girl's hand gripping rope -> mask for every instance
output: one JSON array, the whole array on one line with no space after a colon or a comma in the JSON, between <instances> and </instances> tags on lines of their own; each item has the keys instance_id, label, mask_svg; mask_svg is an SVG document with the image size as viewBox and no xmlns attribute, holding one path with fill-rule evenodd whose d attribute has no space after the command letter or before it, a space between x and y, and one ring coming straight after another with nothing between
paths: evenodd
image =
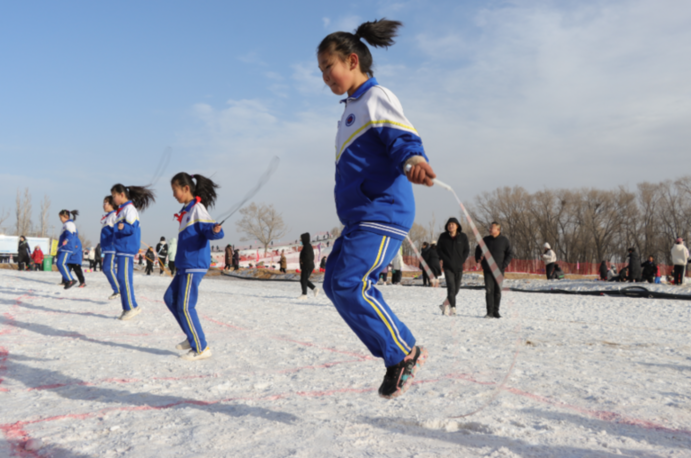
<instances>
[{"instance_id":1,"label":"girl's hand gripping rope","mask_svg":"<svg viewBox=\"0 0 691 458\"><path fill-rule=\"evenodd\" d=\"M406 162L404 169L407 177L413 184L423 184L429 187L433 186L436 175L431 167L422 156L414 156Z\"/></svg>"},{"instance_id":2,"label":"girl's hand gripping rope","mask_svg":"<svg viewBox=\"0 0 691 458\"><path fill-rule=\"evenodd\" d=\"M214 234L215 233L219 233L221 230L221 224L216 224L213 229Z\"/></svg>"}]
</instances>

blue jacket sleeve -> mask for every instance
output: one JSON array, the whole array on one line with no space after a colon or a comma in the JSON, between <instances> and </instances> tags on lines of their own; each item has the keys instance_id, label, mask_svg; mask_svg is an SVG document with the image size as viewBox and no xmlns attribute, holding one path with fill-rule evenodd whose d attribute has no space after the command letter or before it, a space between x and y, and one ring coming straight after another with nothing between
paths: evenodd
<instances>
[{"instance_id":1,"label":"blue jacket sleeve","mask_svg":"<svg viewBox=\"0 0 691 458\"><path fill-rule=\"evenodd\" d=\"M401 173L405 173L403 169L405 162L413 156L418 155L422 156L427 160L422 143L420 137L410 132L390 127L381 127L376 129L382 142L384 143L393 163L394 163Z\"/></svg>"},{"instance_id":2,"label":"blue jacket sleeve","mask_svg":"<svg viewBox=\"0 0 691 458\"><path fill-rule=\"evenodd\" d=\"M213 232L213 228L215 227L216 223L199 223L199 232L203 234L208 240L212 240L223 239L224 235L223 229L217 234Z\"/></svg>"},{"instance_id":3,"label":"blue jacket sleeve","mask_svg":"<svg viewBox=\"0 0 691 458\"><path fill-rule=\"evenodd\" d=\"M125 220L124 220L117 223L116 228L118 227L120 223L123 223L123 229L117 229L121 236L128 236L133 234L134 233L134 229L133 225L132 225Z\"/></svg>"}]
</instances>

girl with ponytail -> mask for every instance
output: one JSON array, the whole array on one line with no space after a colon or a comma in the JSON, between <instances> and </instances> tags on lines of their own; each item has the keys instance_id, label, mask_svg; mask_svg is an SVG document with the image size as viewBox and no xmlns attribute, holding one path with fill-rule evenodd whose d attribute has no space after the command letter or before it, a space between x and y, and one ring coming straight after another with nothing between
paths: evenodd
<instances>
[{"instance_id":1,"label":"girl with ponytail","mask_svg":"<svg viewBox=\"0 0 691 458\"><path fill-rule=\"evenodd\" d=\"M116 205L112 195L106 195L103 201L103 209L106 213L101 220L102 227L101 231L100 240L103 262L102 270L109 282L113 291L109 298L111 300L118 298L120 295L120 291L116 276L115 263L116 253L114 243L114 237L116 217Z\"/></svg>"},{"instance_id":2,"label":"girl with ponytail","mask_svg":"<svg viewBox=\"0 0 691 458\"><path fill-rule=\"evenodd\" d=\"M82 288L86 286L81 266L83 258L82 244L79 238L76 226L74 222L79 214L78 210L60 210L59 217L63 225L60 237L58 243L58 270L62 273L64 289L68 289L74 286L78 282L71 277L70 270L74 270Z\"/></svg>"},{"instance_id":3,"label":"girl with ponytail","mask_svg":"<svg viewBox=\"0 0 691 458\"><path fill-rule=\"evenodd\" d=\"M210 240L221 239L225 236L220 225L216 223L206 210L215 204L217 185L211 180L199 174L192 175L182 172L172 177L171 184L174 198L184 206L175 217L179 223L179 230L176 255L174 260L176 272L172 281L164 296L165 303L186 335L186 339L175 347L180 350L190 350L180 358L191 361L205 359L211 357L211 351L207 344L196 310L199 285L210 266Z\"/></svg>"},{"instance_id":4,"label":"girl with ponytail","mask_svg":"<svg viewBox=\"0 0 691 458\"><path fill-rule=\"evenodd\" d=\"M113 244L116 258L117 272L117 279L123 311L119 320L129 320L140 313L141 309L136 302L133 286L133 277L134 257L138 254L141 242L141 233L138 210L143 210L155 201L155 195L148 187L132 186L125 186L121 184L116 184L111 189L111 195L113 202L117 207L114 225Z\"/></svg>"},{"instance_id":5,"label":"girl with ponytail","mask_svg":"<svg viewBox=\"0 0 691 458\"><path fill-rule=\"evenodd\" d=\"M384 359L387 370L379 391L380 396L388 399L400 396L409 388L417 371L426 362L427 350L417 345L412 333L393 313L375 286L380 273L392 260L412 226L415 216L414 196L411 183L432 186L436 176L428 163L420 137L404 113L400 102L391 91L379 85L374 76L372 55L367 45L386 48L393 44L400 22L383 19L362 23L354 33L336 32L325 37L317 48L317 59L325 84L337 95L347 94L344 112L338 126L335 155L336 169L335 199L338 216L345 227L334 245L325 267L324 290L343 318L374 356Z\"/></svg>"}]
</instances>

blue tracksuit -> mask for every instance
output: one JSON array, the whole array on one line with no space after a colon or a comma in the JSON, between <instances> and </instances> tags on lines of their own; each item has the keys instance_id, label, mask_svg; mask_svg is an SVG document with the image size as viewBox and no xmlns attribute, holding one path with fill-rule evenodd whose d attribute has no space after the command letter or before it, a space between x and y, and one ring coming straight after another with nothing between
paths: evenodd
<instances>
[{"instance_id":1,"label":"blue tracksuit","mask_svg":"<svg viewBox=\"0 0 691 458\"><path fill-rule=\"evenodd\" d=\"M375 286L380 272L392 261L413 224L415 208L412 186L405 175L404 168L405 162L416 154L426 158L420 137L405 116L400 103L392 92L378 85L376 79L371 78L352 95L345 100L345 109L339 124L336 142L336 183L334 192L338 216L344 226L341 237L336 241L327 262L324 280L324 290L346 322L368 348L373 355L384 359L387 367L397 364L410 352L415 344L415 338L405 325L392 312Z\"/></svg>"},{"instance_id":2,"label":"blue tracksuit","mask_svg":"<svg viewBox=\"0 0 691 458\"><path fill-rule=\"evenodd\" d=\"M139 251L141 235L138 212L130 200L119 207L116 213L116 218L114 224L114 241L113 245L116 253L117 269L117 280L121 296L121 302L123 310L131 310L138 306L135 299L133 284L133 277L134 257ZM125 225L122 230L117 228L121 222Z\"/></svg>"},{"instance_id":3,"label":"blue tracksuit","mask_svg":"<svg viewBox=\"0 0 691 458\"><path fill-rule=\"evenodd\" d=\"M193 350L200 353L207 348L207 342L196 311L199 284L210 267L210 240L220 239L224 237L223 229L217 234L213 232L213 228L216 224L202 203L194 200L185 206L177 216L180 222L178 239L177 252L175 258L176 274L164 296L164 301L187 337Z\"/></svg>"},{"instance_id":4,"label":"blue tracksuit","mask_svg":"<svg viewBox=\"0 0 691 458\"><path fill-rule=\"evenodd\" d=\"M62 275L64 281L72 281L73 279L70 273L69 264L81 264L83 256L81 241L79 240L78 233L75 223L71 220L67 220L63 225L58 244L58 256L57 265L59 270Z\"/></svg>"},{"instance_id":5,"label":"blue tracksuit","mask_svg":"<svg viewBox=\"0 0 691 458\"><path fill-rule=\"evenodd\" d=\"M102 219L102 228L100 237L100 241L103 258L103 272L107 278L115 294L120 292L116 277L115 264L115 258L114 233L115 229L114 227L117 216L117 212L114 210L106 214Z\"/></svg>"}]
</instances>

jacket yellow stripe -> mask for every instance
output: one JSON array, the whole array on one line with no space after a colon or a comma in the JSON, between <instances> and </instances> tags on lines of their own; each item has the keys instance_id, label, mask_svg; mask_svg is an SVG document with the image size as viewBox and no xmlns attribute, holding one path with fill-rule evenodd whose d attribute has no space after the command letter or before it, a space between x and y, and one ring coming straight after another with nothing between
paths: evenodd
<instances>
[{"instance_id":1,"label":"jacket yellow stripe","mask_svg":"<svg viewBox=\"0 0 691 458\"><path fill-rule=\"evenodd\" d=\"M343 152L348 144L361 132L365 129L369 127L374 125L389 124L393 126L399 127L415 132L417 135L417 132L414 127L393 121L389 120L378 120L376 121L370 121L355 131L343 144L341 148L337 153L336 161L338 161Z\"/></svg>"},{"instance_id":2,"label":"jacket yellow stripe","mask_svg":"<svg viewBox=\"0 0 691 458\"><path fill-rule=\"evenodd\" d=\"M375 304L368 299L366 295L367 283L369 275L376 267L379 263L387 237L384 236L381 243L378 254L373 265L365 275L362 281L363 282L362 295L366 302L370 304L390 332L394 341L399 348L407 355L409 352L399 341L394 331L382 312Z\"/></svg>"},{"instance_id":3,"label":"jacket yellow stripe","mask_svg":"<svg viewBox=\"0 0 691 458\"><path fill-rule=\"evenodd\" d=\"M187 274L187 283L185 289L185 293L183 305L183 309L189 328L193 335L196 345L196 349L197 353L201 353L204 349L200 349L200 343L194 327L189 315L188 311L188 307L189 293L191 288L191 284L192 274Z\"/></svg>"},{"instance_id":4,"label":"jacket yellow stripe","mask_svg":"<svg viewBox=\"0 0 691 458\"><path fill-rule=\"evenodd\" d=\"M133 309L132 305L133 303L131 295L131 290L128 279L128 271L129 263L130 259L134 260L132 259L134 258L124 257L124 275L126 290L126 297L128 306L131 311Z\"/></svg>"}]
</instances>

